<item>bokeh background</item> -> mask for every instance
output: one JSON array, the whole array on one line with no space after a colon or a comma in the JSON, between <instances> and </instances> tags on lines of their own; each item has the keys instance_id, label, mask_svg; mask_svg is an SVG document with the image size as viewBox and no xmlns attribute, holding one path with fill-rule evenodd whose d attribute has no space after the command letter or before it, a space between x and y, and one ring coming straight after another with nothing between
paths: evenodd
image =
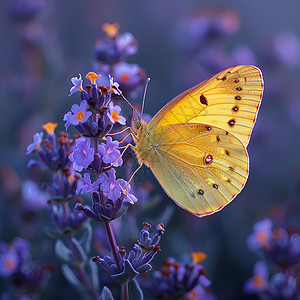
<instances>
[{"instance_id":1,"label":"bokeh background","mask_svg":"<svg viewBox=\"0 0 300 300\"><path fill-rule=\"evenodd\" d=\"M250 175L246 186L239 196L220 212L201 220L179 209L163 192L149 171L144 169L141 174L156 185L151 194L163 196L163 200L157 208L149 213L137 214L137 223L144 221L160 222L159 217L167 219L166 233L161 244L162 252L158 255L154 265L159 266L162 261L171 256L181 261L193 251L204 251L208 257L203 263L212 282L212 292L220 299L257 299L257 296L248 295L243 292L244 281L251 276L253 266L258 258L247 247L246 240L255 222L265 217L283 220L289 224L299 226L300 116L300 30L299 16L300 4L298 0L229 1L212 0L208 1L140 0L116 1L27 0L5 1L0 2L0 86L1 90L0 147L1 151L0 162L1 189L0 204L0 240L10 241L16 236L27 238L32 245L32 256L43 261L51 262L58 266L43 293L45 299L67 299L78 296L71 288L60 273L59 262L53 251L53 241L45 234L44 227L51 224L46 210L27 211L22 198L22 182L32 175L27 168L26 146L31 143L33 134L47 121L59 122L59 129L63 130L63 117L75 100L67 97L71 86L70 78L80 73L85 74L92 69L94 62L94 46L96 41L104 36L100 27L106 22L120 24L120 32L130 31L139 42L137 53L127 61L139 64L151 79L146 98L145 111L153 116L162 106L182 91L227 67L239 64L253 64L261 68L266 83L262 104L248 149L250 157ZM5 281L0 280L0 290L4 291ZM141 102L141 94L132 102ZM98 254L94 249L90 256Z\"/></svg>"}]
</instances>

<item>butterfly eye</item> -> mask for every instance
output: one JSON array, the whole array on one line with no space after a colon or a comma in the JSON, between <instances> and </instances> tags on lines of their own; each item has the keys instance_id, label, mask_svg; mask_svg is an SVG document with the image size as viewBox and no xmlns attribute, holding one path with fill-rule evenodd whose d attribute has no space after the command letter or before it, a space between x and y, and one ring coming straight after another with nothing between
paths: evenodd
<instances>
[{"instance_id":1,"label":"butterfly eye","mask_svg":"<svg viewBox=\"0 0 300 300\"><path fill-rule=\"evenodd\" d=\"M217 184L213 184L213 188L218 189L218 185Z\"/></svg>"},{"instance_id":2,"label":"butterfly eye","mask_svg":"<svg viewBox=\"0 0 300 300\"><path fill-rule=\"evenodd\" d=\"M137 130L141 128L142 124L138 119L135 123L134 121L134 125Z\"/></svg>"}]
</instances>

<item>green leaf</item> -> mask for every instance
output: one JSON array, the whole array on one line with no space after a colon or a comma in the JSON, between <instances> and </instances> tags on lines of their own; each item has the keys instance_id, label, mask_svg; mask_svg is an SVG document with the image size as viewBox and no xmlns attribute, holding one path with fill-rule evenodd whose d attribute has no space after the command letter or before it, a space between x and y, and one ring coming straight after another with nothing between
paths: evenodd
<instances>
[{"instance_id":1,"label":"green leaf","mask_svg":"<svg viewBox=\"0 0 300 300\"><path fill-rule=\"evenodd\" d=\"M104 289L103 287L100 297L100 299L98 300L114 300L113 296L109 288L105 286L104 285Z\"/></svg>"},{"instance_id":2,"label":"green leaf","mask_svg":"<svg viewBox=\"0 0 300 300\"><path fill-rule=\"evenodd\" d=\"M66 262L71 263L71 250L67 248L65 244L64 244L62 240L57 240L55 244L55 252L59 258Z\"/></svg>"},{"instance_id":3,"label":"green leaf","mask_svg":"<svg viewBox=\"0 0 300 300\"><path fill-rule=\"evenodd\" d=\"M128 285L129 297L129 299L139 300L143 300L144 299L142 290L139 284L135 278L134 280L130 281Z\"/></svg>"},{"instance_id":4,"label":"green leaf","mask_svg":"<svg viewBox=\"0 0 300 300\"><path fill-rule=\"evenodd\" d=\"M73 286L81 293L85 293L86 292L86 288L85 287L80 281L77 277L75 273L73 271L68 265L64 264L62 266L62 272L67 281Z\"/></svg>"},{"instance_id":5,"label":"green leaf","mask_svg":"<svg viewBox=\"0 0 300 300\"><path fill-rule=\"evenodd\" d=\"M79 267L83 265L87 260L87 256L84 250L77 239L73 237L72 239L73 251L73 256L74 262L73 262L75 266Z\"/></svg>"},{"instance_id":6,"label":"green leaf","mask_svg":"<svg viewBox=\"0 0 300 300\"><path fill-rule=\"evenodd\" d=\"M83 228L83 233L80 239L79 240L80 244L81 244L85 251L85 253L89 253L91 247L93 235L93 230L91 225L89 224L91 223L85 223L84 227Z\"/></svg>"},{"instance_id":7,"label":"green leaf","mask_svg":"<svg viewBox=\"0 0 300 300\"><path fill-rule=\"evenodd\" d=\"M94 289L98 291L99 289L99 282L98 269L97 264L90 259L89 259L87 264L88 274L90 274L91 281L94 288Z\"/></svg>"}]
</instances>

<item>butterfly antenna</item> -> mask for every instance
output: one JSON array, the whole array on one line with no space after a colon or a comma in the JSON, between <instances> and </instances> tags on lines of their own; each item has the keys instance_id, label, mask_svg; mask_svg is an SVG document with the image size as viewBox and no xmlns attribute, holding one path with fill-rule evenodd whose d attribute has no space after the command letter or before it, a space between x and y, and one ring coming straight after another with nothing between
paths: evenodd
<instances>
[{"instance_id":1,"label":"butterfly antenna","mask_svg":"<svg viewBox=\"0 0 300 300\"><path fill-rule=\"evenodd\" d=\"M146 94L148 85L150 81L150 78L147 78L145 85L143 97L141 112L141 118L143 115L144 107Z\"/></svg>"},{"instance_id":2,"label":"butterfly antenna","mask_svg":"<svg viewBox=\"0 0 300 300\"><path fill-rule=\"evenodd\" d=\"M142 118L140 116L134 107L132 105L126 98L123 94L121 90L119 88L115 87L114 87L119 93L119 94L128 104L136 114L139 120Z\"/></svg>"}]
</instances>

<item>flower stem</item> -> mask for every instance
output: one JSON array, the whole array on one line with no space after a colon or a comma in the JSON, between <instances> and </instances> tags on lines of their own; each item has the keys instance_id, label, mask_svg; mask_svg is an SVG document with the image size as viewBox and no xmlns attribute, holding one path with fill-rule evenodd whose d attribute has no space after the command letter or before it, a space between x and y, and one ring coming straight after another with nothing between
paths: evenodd
<instances>
[{"instance_id":1,"label":"flower stem","mask_svg":"<svg viewBox=\"0 0 300 300\"><path fill-rule=\"evenodd\" d=\"M128 283L126 283L126 284L122 286L122 292L123 300L129 300L128 287Z\"/></svg>"},{"instance_id":2,"label":"flower stem","mask_svg":"<svg viewBox=\"0 0 300 300\"><path fill-rule=\"evenodd\" d=\"M112 228L110 224L110 222L104 222L105 226L108 237L113 254L115 260L118 266L120 267L120 258L118 252L117 244L116 241Z\"/></svg>"}]
</instances>

